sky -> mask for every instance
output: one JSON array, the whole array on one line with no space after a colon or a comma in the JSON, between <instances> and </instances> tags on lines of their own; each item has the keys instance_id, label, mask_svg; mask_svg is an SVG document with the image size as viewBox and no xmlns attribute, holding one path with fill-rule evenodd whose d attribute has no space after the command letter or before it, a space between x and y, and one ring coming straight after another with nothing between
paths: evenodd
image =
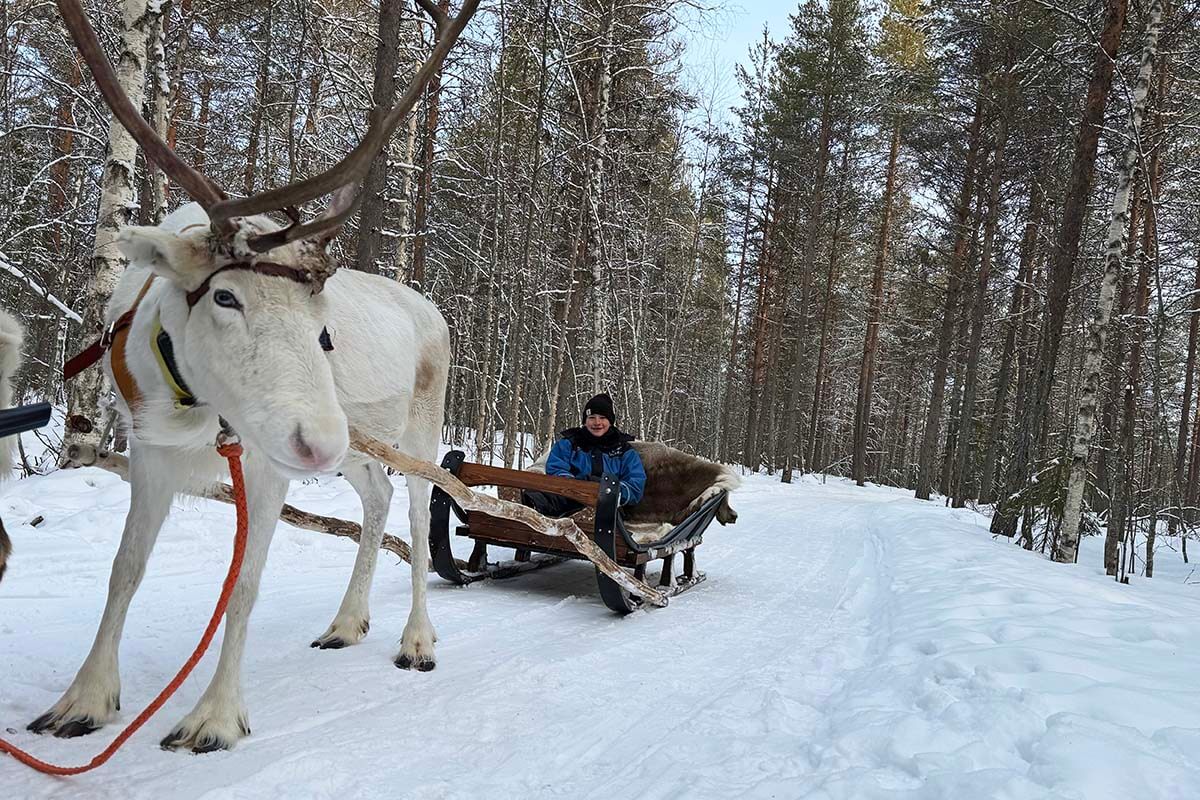
<instances>
[{"instance_id":1,"label":"sky","mask_svg":"<svg viewBox=\"0 0 1200 800\"><path fill-rule=\"evenodd\" d=\"M711 3L719 9L689 15L679 33L686 43L684 58L684 77L689 88L701 95L713 98L713 104L720 118L730 118L727 108L737 101L737 86L734 76L734 65L747 62L749 47L761 38L764 25L768 26L772 39L778 42L784 38L789 27L789 14L797 8L800 0L733 0L729 2Z\"/></svg>"}]
</instances>

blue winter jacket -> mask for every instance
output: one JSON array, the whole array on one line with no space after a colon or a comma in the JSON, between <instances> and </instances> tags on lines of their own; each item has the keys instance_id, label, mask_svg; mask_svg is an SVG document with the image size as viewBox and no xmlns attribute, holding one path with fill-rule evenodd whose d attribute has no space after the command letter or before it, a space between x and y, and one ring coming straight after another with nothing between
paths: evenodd
<instances>
[{"instance_id":1,"label":"blue winter jacket","mask_svg":"<svg viewBox=\"0 0 1200 800\"><path fill-rule=\"evenodd\" d=\"M646 478L645 471L639 455L628 443L634 437L620 433L617 445L602 450L603 471L616 476L620 482L620 505L634 505L642 499ZM562 436L553 446L546 464L546 475L588 479L593 473L593 462L591 450L580 447L575 442L587 440L578 433L581 429L572 429L562 432Z\"/></svg>"}]
</instances>

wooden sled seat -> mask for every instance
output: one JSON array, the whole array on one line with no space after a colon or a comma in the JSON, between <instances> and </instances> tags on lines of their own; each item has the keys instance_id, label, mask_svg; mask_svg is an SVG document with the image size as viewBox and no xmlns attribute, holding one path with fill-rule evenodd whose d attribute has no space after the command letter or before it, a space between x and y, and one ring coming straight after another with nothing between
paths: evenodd
<instances>
[{"instance_id":1,"label":"wooden sled seat","mask_svg":"<svg viewBox=\"0 0 1200 800\"><path fill-rule=\"evenodd\" d=\"M643 581L648 563L657 559L663 562L658 586L668 594L677 594L704 580L704 574L695 570L695 550L702 542L703 533L714 518L722 517L722 523L737 518L728 505L728 490L717 484L697 496L683 514L676 508L669 517L658 511L659 521L627 523L626 516L641 520L634 507L618 508L619 485L615 477L606 473L598 483L466 462L462 451L451 451L441 464L467 486L496 486L501 499L519 503L521 489L564 495L583 504L585 508L573 515L576 523L614 561ZM523 523L475 511L465 513L443 492L435 486L431 500L431 552L434 568L442 578L461 585L485 578L506 578L571 559L585 558L570 541L538 532ZM597 569L598 588L607 606L621 614L639 608L639 601ZM454 533L474 540L474 548L466 571L456 567L450 546L450 516L452 512L461 520ZM515 549L513 561L489 563L488 546ZM683 552L683 574L674 575L674 555Z\"/></svg>"}]
</instances>

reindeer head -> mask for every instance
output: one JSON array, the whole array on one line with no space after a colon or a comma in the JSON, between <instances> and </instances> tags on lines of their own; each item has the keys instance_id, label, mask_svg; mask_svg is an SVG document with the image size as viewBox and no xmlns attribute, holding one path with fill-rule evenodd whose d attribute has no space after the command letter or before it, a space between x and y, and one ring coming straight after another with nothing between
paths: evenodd
<instances>
[{"instance_id":1,"label":"reindeer head","mask_svg":"<svg viewBox=\"0 0 1200 800\"><path fill-rule=\"evenodd\" d=\"M302 240L272 250L269 259L237 247L232 250L205 225L192 225L177 233L165 227L128 227L119 232L119 247L132 264L149 268L170 287L159 305L163 324L170 333L176 360L193 394L218 411L287 477L298 477L332 468L342 461L348 445L347 420L338 402L327 352L327 296L317 288L329 262L324 248ZM241 220L235 243L275 227L264 216Z\"/></svg>"},{"instance_id":2,"label":"reindeer head","mask_svg":"<svg viewBox=\"0 0 1200 800\"><path fill-rule=\"evenodd\" d=\"M356 209L359 186L398 124L409 113L479 4L479 0L466 0L453 20L431 0L416 0L436 25L433 49L393 108L374 108L363 140L340 162L319 175L242 199L230 199L204 176L182 161L129 102L78 0L57 0L62 17L114 115L138 142L146 156L189 193L205 211L209 222L176 233L162 228L129 227L120 232L120 248L132 262L146 267L171 283L173 294L162 307L171 317L172 338L179 329L180 363L194 392L268 454L283 472L295 476L329 468L340 462L348 446L346 419L336 400L332 373L320 340L327 321L323 287L336 268L327 255L327 244ZM325 211L309 222L300 222L300 205L324 196L332 197ZM281 228L260 214L283 211L292 223Z\"/></svg>"}]
</instances>

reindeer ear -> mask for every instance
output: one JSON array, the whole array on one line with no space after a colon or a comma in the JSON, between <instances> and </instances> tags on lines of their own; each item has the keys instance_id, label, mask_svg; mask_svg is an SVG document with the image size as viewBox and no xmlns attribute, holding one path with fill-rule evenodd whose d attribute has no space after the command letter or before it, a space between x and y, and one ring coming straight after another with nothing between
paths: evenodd
<instances>
[{"instance_id":1,"label":"reindeer ear","mask_svg":"<svg viewBox=\"0 0 1200 800\"><path fill-rule=\"evenodd\" d=\"M117 244L122 254L133 264L151 269L155 274L173 281L186 288L193 288L201 283L211 269L206 247L195 239L151 226L132 226L120 229L117 238Z\"/></svg>"}]
</instances>

